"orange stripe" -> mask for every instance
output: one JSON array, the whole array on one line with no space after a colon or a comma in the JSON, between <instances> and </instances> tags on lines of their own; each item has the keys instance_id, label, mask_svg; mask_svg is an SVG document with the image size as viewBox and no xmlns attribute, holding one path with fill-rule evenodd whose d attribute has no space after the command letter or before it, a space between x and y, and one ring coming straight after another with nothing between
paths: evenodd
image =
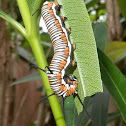
<instances>
[{"instance_id":1,"label":"orange stripe","mask_svg":"<svg viewBox=\"0 0 126 126\"><path fill-rule=\"evenodd\" d=\"M52 8L53 3L51 2L50 2L47 4L49 9Z\"/></svg>"},{"instance_id":2,"label":"orange stripe","mask_svg":"<svg viewBox=\"0 0 126 126\"><path fill-rule=\"evenodd\" d=\"M52 2L57 6L58 6L60 5L56 2Z\"/></svg>"}]
</instances>

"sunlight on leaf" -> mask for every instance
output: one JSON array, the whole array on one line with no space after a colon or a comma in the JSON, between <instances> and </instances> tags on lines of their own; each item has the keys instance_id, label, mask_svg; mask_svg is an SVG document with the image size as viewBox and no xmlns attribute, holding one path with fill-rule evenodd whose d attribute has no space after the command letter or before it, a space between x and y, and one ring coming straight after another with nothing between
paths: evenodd
<instances>
[{"instance_id":1,"label":"sunlight on leaf","mask_svg":"<svg viewBox=\"0 0 126 126\"><path fill-rule=\"evenodd\" d=\"M107 46L105 51L107 55L113 62L117 63L118 62L125 57L126 57L126 42L122 42L116 41L114 42L109 42L108 41Z\"/></svg>"}]
</instances>

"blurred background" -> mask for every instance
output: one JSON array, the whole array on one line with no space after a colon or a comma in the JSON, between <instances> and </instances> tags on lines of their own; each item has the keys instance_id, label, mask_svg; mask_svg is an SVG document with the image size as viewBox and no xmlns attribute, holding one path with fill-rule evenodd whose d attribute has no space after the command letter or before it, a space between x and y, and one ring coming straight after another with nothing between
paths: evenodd
<instances>
[{"instance_id":1,"label":"blurred background","mask_svg":"<svg viewBox=\"0 0 126 126\"><path fill-rule=\"evenodd\" d=\"M30 68L30 64L36 64L32 51L28 42L18 31L7 22L0 18L0 126L56 126L48 101L38 105L38 101L42 98L46 96L44 88L38 70ZM85 2L90 18L94 32L95 38L98 45L100 45L99 48L104 51L109 58L113 61L124 75L126 75L126 19L125 21L126 13L126 0L85 0ZM108 112L107 115L103 113L102 117L104 117L102 121L105 121L104 126L119 126L124 126L125 124L113 99L108 92L107 89L104 89L104 94L97 94L91 98L85 99L86 103L85 103L88 108L90 114L92 104L96 102L99 106L99 109L94 112L93 114L97 115L101 107L98 103L103 103L104 108L101 108ZM16 20L22 24L23 24L22 20L16 0L0 0L0 9L10 15ZM41 40L41 44L43 45L45 53L48 62L49 64L53 55L53 51L52 44L46 29L41 24L43 24L41 21L40 25ZM92 126L91 123L84 120L81 120L80 126ZM82 113L76 118L86 118ZM98 123L94 126L103 126L103 125ZM78 126L78 120L76 120L75 126ZM9 87L10 83L14 85Z\"/></svg>"}]
</instances>

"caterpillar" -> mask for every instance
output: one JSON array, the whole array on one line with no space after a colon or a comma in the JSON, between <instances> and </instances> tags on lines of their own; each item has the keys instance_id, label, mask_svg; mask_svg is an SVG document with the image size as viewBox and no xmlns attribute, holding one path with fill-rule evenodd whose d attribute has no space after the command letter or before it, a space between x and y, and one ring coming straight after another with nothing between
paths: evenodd
<instances>
[{"instance_id":1,"label":"caterpillar","mask_svg":"<svg viewBox=\"0 0 126 126\"><path fill-rule=\"evenodd\" d=\"M63 96L64 97L69 96L72 94L76 93L77 87L78 82L77 82L76 78L72 75L65 76L66 74L67 69L71 66L77 65L76 64L76 62L71 60L73 59L71 58L73 50L75 50L75 44L71 44L71 43L69 40L68 34L69 34L71 30L70 29L66 29L64 25L64 19L66 19L62 16L61 18L58 14L58 11L60 7L57 2L48 2L46 1L43 5L41 11L42 16L44 20L52 41L54 49L54 55L52 59L49 67L49 71L46 72L48 77L51 89L59 96Z\"/></svg>"},{"instance_id":2,"label":"caterpillar","mask_svg":"<svg viewBox=\"0 0 126 126\"><path fill-rule=\"evenodd\" d=\"M71 43L69 39L69 35L71 32L71 28L66 29L64 23L64 21L68 18L61 16L60 15L59 17L58 12L61 7L57 2L51 2L45 1L41 9L41 14L45 23L51 38L54 49L54 55L49 66L47 71L37 67L38 68L43 71L47 74L50 86L54 93L48 96L49 97L55 94L59 95L57 96L61 96L64 98L73 94L75 94L78 98L82 105L89 117L90 119L90 117L85 108L77 92L77 86L78 82L76 78L71 74L67 75L67 70L72 66L78 65L77 64L77 62L73 61L72 58L72 54L75 49L76 49L76 45Z\"/></svg>"}]
</instances>

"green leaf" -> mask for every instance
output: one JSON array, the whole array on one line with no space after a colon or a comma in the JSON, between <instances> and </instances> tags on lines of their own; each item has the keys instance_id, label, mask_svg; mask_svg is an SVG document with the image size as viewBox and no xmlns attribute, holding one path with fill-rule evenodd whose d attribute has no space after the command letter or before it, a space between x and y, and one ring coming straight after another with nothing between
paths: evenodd
<instances>
[{"instance_id":1,"label":"green leaf","mask_svg":"<svg viewBox=\"0 0 126 126\"><path fill-rule=\"evenodd\" d=\"M37 1L38 0L27 0L27 2L31 12L32 13L34 8Z\"/></svg>"},{"instance_id":2,"label":"green leaf","mask_svg":"<svg viewBox=\"0 0 126 126\"><path fill-rule=\"evenodd\" d=\"M73 0L58 0L59 4L63 5L63 9L62 10L63 16L67 17L68 19L69 20L65 23L66 25L66 27L71 27L71 33L70 38L72 43L76 43L76 50L74 51L74 55L77 62L77 68L74 74L77 78L79 83L78 89L79 95L83 101L84 99L84 97L93 95L94 94L97 92L101 92L103 91L102 86L100 74L99 64L98 59L96 45L93 32L88 14L83 0L77 0L79 1ZM80 112L82 111L82 107L78 100L76 102L76 106L78 110L78 112Z\"/></svg>"},{"instance_id":3,"label":"green leaf","mask_svg":"<svg viewBox=\"0 0 126 126\"><path fill-rule=\"evenodd\" d=\"M107 115L109 116L108 117L107 121L108 123L120 117L121 116L120 113L111 113Z\"/></svg>"},{"instance_id":4,"label":"green leaf","mask_svg":"<svg viewBox=\"0 0 126 126\"><path fill-rule=\"evenodd\" d=\"M107 26L103 23L95 23L97 24L93 24L93 29L96 42L97 47L103 51L105 50L107 38Z\"/></svg>"},{"instance_id":5,"label":"green leaf","mask_svg":"<svg viewBox=\"0 0 126 126\"><path fill-rule=\"evenodd\" d=\"M40 0L27 0L28 5L30 10L31 14L33 14L39 7L42 7L42 2L43 2L43 0L41 0L41 3ZM39 10L39 14L41 13L41 10ZM38 3L39 3L39 4ZM38 5L37 5L38 4Z\"/></svg>"},{"instance_id":6,"label":"green leaf","mask_svg":"<svg viewBox=\"0 0 126 126\"><path fill-rule=\"evenodd\" d=\"M10 23L18 30L27 38L27 34L25 29L21 24L16 21L11 17L5 13L1 10L0 11L0 17L4 19Z\"/></svg>"},{"instance_id":7,"label":"green leaf","mask_svg":"<svg viewBox=\"0 0 126 126\"><path fill-rule=\"evenodd\" d=\"M126 6L126 1L124 0L117 0L118 2L119 7L121 12L124 17L126 17L126 9L125 4Z\"/></svg>"},{"instance_id":8,"label":"green leaf","mask_svg":"<svg viewBox=\"0 0 126 126\"><path fill-rule=\"evenodd\" d=\"M106 15L107 13L106 9L102 9L98 10L97 16L100 17L102 15ZM106 28L107 28L107 27L106 26Z\"/></svg>"},{"instance_id":9,"label":"green leaf","mask_svg":"<svg viewBox=\"0 0 126 126\"><path fill-rule=\"evenodd\" d=\"M119 42L109 42L108 41L107 46L105 51L107 55L112 61L116 63L123 59L125 56L126 58L126 42L121 42L117 41Z\"/></svg>"},{"instance_id":10,"label":"green leaf","mask_svg":"<svg viewBox=\"0 0 126 126\"><path fill-rule=\"evenodd\" d=\"M13 82L10 86L11 86L22 83L31 81L36 80L41 80L41 77L39 72L38 72L31 74L20 79Z\"/></svg>"},{"instance_id":11,"label":"green leaf","mask_svg":"<svg viewBox=\"0 0 126 126\"><path fill-rule=\"evenodd\" d=\"M106 126L107 124L107 117L108 113L107 115L108 110L109 96L109 94L106 88L104 88L104 92L102 93L97 93L94 97L93 95L91 102L93 110L92 108L92 114L91 114L93 119L92 124L92 126Z\"/></svg>"},{"instance_id":12,"label":"green leaf","mask_svg":"<svg viewBox=\"0 0 126 126\"><path fill-rule=\"evenodd\" d=\"M85 2L87 8L88 8L95 5L96 4L101 0L87 0L89 1Z\"/></svg>"},{"instance_id":13,"label":"green leaf","mask_svg":"<svg viewBox=\"0 0 126 126\"><path fill-rule=\"evenodd\" d=\"M98 50L99 55L100 65L101 70L102 80L104 84L107 88L109 92L113 97L115 100L119 109L124 120L125 122L126 120L126 79L123 75L119 70L112 62L102 51Z\"/></svg>"},{"instance_id":14,"label":"green leaf","mask_svg":"<svg viewBox=\"0 0 126 126\"><path fill-rule=\"evenodd\" d=\"M93 119L92 124L90 125L99 126L106 126L107 120L106 122L107 118L107 114L108 116L107 112L108 108L109 94L105 87L104 86L104 90L103 93L98 93L91 98L92 99L91 102L92 106L93 110L92 108L92 113L91 115ZM103 52L105 49L107 38L107 26L105 24L101 23L95 23L97 24L93 24L93 28L96 42L97 47L99 47Z\"/></svg>"},{"instance_id":15,"label":"green leaf","mask_svg":"<svg viewBox=\"0 0 126 126\"><path fill-rule=\"evenodd\" d=\"M66 122L67 126L82 126L86 125L87 121L88 123L89 118L84 110L78 115L78 113L75 105L73 96L69 96L71 97L67 97L65 101L65 112ZM90 116L90 112L92 112L88 110L92 110L91 109L91 105L90 98L86 98L85 101L85 106L87 111L89 111L88 112Z\"/></svg>"},{"instance_id":16,"label":"green leaf","mask_svg":"<svg viewBox=\"0 0 126 126\"><path fill-rule=\"evenodd\" d=\"M18 46L17 49L18 55L22 57L24 59L29 63L32 64L37 65L34 58L32 54L25 49L20 46Z\"/></svg>"}]
</instances>

